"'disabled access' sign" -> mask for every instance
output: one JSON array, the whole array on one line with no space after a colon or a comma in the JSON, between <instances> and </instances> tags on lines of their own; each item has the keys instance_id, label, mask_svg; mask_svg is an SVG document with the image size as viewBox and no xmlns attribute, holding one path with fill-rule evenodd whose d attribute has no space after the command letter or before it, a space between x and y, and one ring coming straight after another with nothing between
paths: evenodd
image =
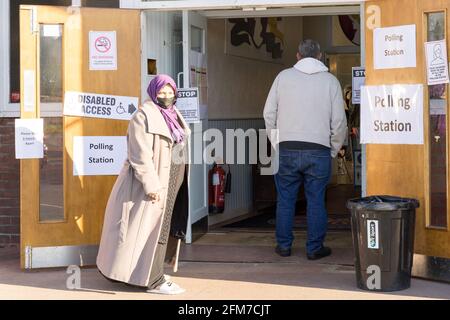
<instances>
[{"instance_id":1,"label":"'disabled access' sign","mask_svg":"<svg viewBox=\"0 0 450 320\"><path fill-rule=\"evenodd\" d=\"M90 93L74 92L66 92L64 103L64 116L74 116L85 117L100 118L118 120L130 120L138 108L139 99L136 97L116 96Z\"/></svg>"}]
</instances>

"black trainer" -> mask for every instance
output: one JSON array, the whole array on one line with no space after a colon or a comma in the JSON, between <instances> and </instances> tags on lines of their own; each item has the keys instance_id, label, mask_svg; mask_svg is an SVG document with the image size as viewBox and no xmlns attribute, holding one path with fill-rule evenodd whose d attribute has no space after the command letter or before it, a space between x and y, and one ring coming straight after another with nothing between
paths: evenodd
<instances>
[{"instance_id":1,"label":"black trainer","mask_svg":"<svg viewBox=\"0 0 450 320\"><path fill-rule=\"evenodd\" d=\"M323 246L325 247L323 247L317 251L311 254L307 254L307 259L310 260L315 260L323 258L328 256L331 255L332 251L331 248Z\"/></svg>"},{"instance_id":2,"label":"black trainer","mask_svg":"<svg viewBox=\"0 0 450 320\"><path fill-rule=\"evenodd\" d=\"M276 253L282 257L286 257L291 256L291 250L292 249L288 248L285 249L278 246L276 246L275 251Z\"/></svg>"}]
</instances>

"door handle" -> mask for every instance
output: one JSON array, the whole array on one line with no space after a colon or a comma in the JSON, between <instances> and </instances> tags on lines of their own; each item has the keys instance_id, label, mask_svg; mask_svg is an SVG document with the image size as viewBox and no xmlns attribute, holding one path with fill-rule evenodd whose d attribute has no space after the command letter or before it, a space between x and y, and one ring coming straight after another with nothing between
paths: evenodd
<instances>
[{"instance_id":1,"label":"door handle","mask_svg":"<svg viewBox=\"0 0 450 320\"><path fill-rule=\"evenodd\" d=\"M181 84L180 86L181 80L181 75L185 76L184 75L184 72L179 72L177 75L177 87L180 88L181 88Z\"/></svg>"}]
</instances>

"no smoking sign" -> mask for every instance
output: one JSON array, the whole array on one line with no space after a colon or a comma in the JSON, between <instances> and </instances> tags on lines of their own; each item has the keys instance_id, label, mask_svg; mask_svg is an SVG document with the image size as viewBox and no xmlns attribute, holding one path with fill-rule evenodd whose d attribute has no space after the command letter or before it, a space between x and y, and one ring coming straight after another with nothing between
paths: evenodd
<instances>
[{"instance_id":1,"label":"no smoking sign","mask_svg":"<svg viewBox=\"0 0 450 320\"><path fill-rule=\"evenodd\" d=\"M95 47L98 52L103 53L110 51L111 47L111 42L109 38L103 36L98 38L95 41Z\"/></svg>"},{"instance_id":2,"label":"no smoking sign","mask_svg":"<svg viewBox=\"0 0 450 320\"><path fill-rule=\"evenodd\" d=\"M117 48L116 31L90 31L89 34L90 63L90 70L96 71L101 70L117 70Z\"/></svg>"}]
</instances>

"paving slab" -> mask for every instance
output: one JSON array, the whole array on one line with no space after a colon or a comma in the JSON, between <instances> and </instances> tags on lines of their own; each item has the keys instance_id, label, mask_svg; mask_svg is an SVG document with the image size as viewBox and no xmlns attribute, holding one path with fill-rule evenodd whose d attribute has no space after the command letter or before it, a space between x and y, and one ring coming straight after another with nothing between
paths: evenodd
<instances>
[{"instance_id":1,"label":"paving slab","mask_svg":"<svg viewBox=\"0 0 450 320\"><path fill-rule=\"evenodd\" d=\"M80 268L81 284L80 289L70 290L67 286L67 281L70 276L65 268L30 270L25 271L20 269L18 248L0 248L0 299L21 299L30 300L41 299L64 300L129 300L294 300L333 300L424 299L450 299L450 284L412 278L411 289L389 293L379 293L360 290L356 286L352 249L348 245L349 234L335 234L328 238L335 246L331 257L312 262L305 258L302 240L306 234L298 234L292 257L286 258L279 257L273 253L273 234L234 232L229 236L213 232L194 244L183 246L179 270L175 275L170 267L166 264L166 273L173 277L173 281L187 289L186 293L176 296L166 296L147 293L141 289L130 287L121 283L113 283L103 278L96 268Z\"/></svg>"}]
</instances>

